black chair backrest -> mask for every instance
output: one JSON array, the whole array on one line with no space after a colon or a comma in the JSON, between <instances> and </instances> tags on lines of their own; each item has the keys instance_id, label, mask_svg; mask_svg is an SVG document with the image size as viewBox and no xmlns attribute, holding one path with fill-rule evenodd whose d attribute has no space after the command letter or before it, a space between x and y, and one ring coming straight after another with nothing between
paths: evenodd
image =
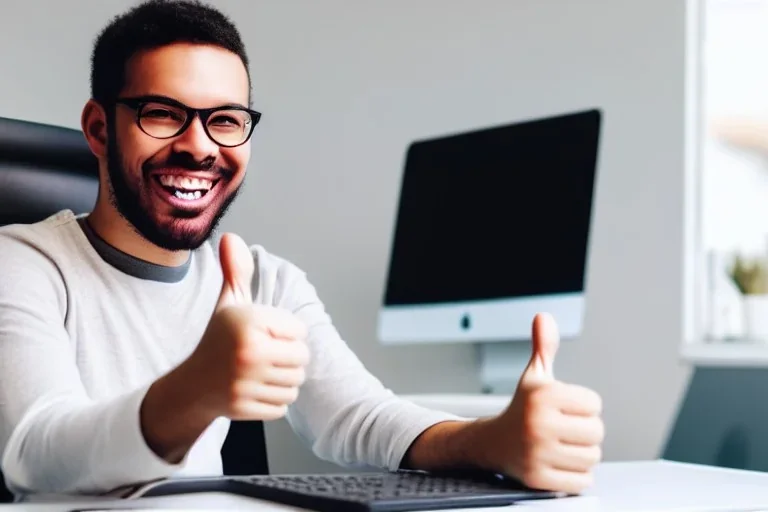
<instances>
[{"instance_id":1,"label":"black chair backrest","mask_svg":"<svg viewBox=\"0 0 768 512\"><path fill-rule=\"evenodd\" d=\"M69 209L77 214L91 211L98 193L98 163L88 147L82 132L75 129L0 117L0 225L37 222L63 209ZM268 465L263 426L262 422L233 422L222 451L222 456L225 474L268 474ZM0 502L9 501L12 497L5 487L0 472Z\"/></svg>"},{"instance_id":2,"label":"black chair backrest","mask_svg":"<svg viewBox=\"0 0 768 512\"><path fill-rule=\"evenodd\" d=\"M81 132L77 130L19 120L0 118L0 225L35 222L65 208L71 209L76 213L88 212L92 208L96 198L98 183L98 172L97 161L91 153Z\"/></svg>"}]
</instances>

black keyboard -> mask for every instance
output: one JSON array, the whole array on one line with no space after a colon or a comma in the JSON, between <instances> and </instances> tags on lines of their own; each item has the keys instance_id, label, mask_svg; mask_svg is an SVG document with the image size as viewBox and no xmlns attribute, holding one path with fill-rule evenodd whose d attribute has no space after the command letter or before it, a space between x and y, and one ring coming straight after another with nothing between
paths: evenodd
<instances>
[{"instance_id":1,"label":"black keyboard","mask_svg":"<svg viewBox=\"0 0 768 512\"><path fill-rule=\"evenodd\" d=\"M141 498L198 492L223 492L232 493L320 512L398 512L500 506L512 505L520 501L558 497L556 493L530 489L512 480L495 475L483 474L433 474L415 471L402 471L390 473L380 473L297 475L265 475L242 477L227 477L208 479L184 479L168 480L153 484L141 493Z\"/></svg>"}]
</instances>

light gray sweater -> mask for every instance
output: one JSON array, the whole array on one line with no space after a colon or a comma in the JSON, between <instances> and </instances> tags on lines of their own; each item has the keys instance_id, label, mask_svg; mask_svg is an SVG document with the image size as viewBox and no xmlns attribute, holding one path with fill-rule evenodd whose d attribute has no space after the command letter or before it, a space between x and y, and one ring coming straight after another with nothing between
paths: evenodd
<instances>
[{"instance_id":1,"label":"light gray sweater","mask_svg":"<svg viewBox=\"0 0 768 512\"><path fill-rule=\"evenodd\" d=\"M105 493L124 486L164 477L222 474L220 451L230 423L225 417L213 422L182 463L172 466L156 456L146 444L139 425L139 407L150 384L186 358L196 347L215 305L223 282L217 252L211 242L194 252L184 266L171 268L140 261L105 244L70 211L64 211L37 224L0 227L0 448L6 485L17 495L40 493ZM456 417L424 409L395 396L369 373L340 337L315 290L299 268L257 246L251 246L257 263L258 290L253 301L288 309L308 324L312 359L297 401L290 407L287 420L319 457L344 465L361 464L396 469L411 442L430 425Z\"/></svg>"}]
</instances>

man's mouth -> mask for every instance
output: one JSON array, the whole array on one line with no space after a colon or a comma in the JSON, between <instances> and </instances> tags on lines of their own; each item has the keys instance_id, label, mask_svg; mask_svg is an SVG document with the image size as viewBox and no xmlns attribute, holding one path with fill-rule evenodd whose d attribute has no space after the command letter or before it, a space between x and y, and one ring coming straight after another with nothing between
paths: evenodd
<instances>
[{"instance_id":1,"label":"man's mouth","mask_svg":"<svg viewBox=\"0 0 768 512\"><path fill-rule=\"evenodd\" d=\"M192 177L180 175L158 174L153 176L165 190L176 198L189 201L193 201L201 198L207 194L217 183L218 179L214 180L200 177Z\"/></svg>"}]
</instances>

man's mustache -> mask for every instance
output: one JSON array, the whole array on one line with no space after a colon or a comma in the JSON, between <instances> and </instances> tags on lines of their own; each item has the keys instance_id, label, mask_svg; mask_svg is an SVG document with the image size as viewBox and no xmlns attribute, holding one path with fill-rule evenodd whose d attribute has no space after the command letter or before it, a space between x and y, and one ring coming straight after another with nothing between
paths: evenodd
<instances>
[{"instance_id":1,"label":"man's mustache","mask_svg":"<svg viewBox=\"0 0 768 512\"><path fill-rule=\"evenodd\" d=\"M213 156L208 156L201 160L196 160L190 153L180 152L175 152L163 161L156 162L150 161L146 162L143 167L146 174L159 169L168 168L179 168L194 171L210 171L215 173L226 179L230 178L234 175L234 171L217 163L217 158Z\"/></svg>"}]
</instances>

